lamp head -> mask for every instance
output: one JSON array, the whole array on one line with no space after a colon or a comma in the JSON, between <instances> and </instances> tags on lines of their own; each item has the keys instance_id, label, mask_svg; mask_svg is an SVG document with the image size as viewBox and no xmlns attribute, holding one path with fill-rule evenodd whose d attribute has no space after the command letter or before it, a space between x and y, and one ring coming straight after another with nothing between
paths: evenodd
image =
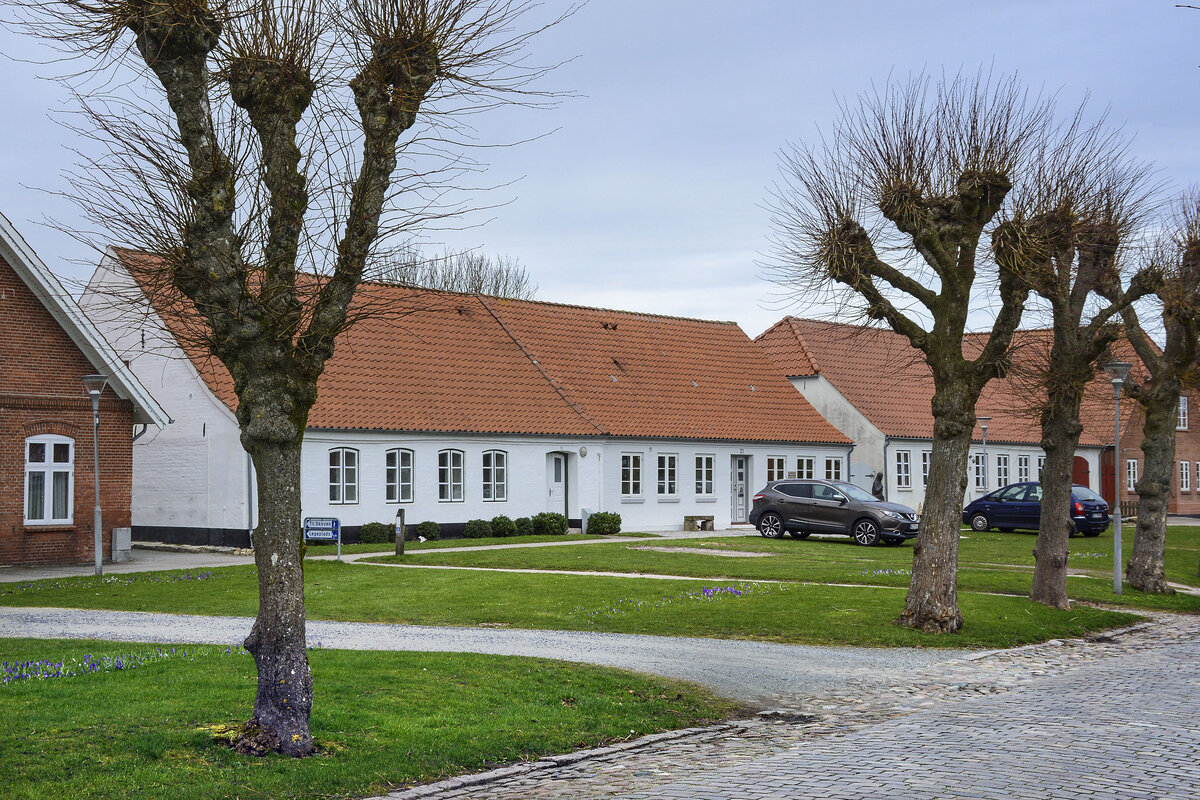
<instances>
[{"instance_id":1,"label":"lamp head","mask_svg":"<svg viewBox=\"0 0 1200 800\"><path fill-rule=\"evenodd\" d=\"M83 375L81 380L85 387L85 391L89 396L98 397L103 392L109 376L99 374Z\"/></svg>"},{"instance_id":2,"label":"lamp head","mask_svg":"<svg viewBox=\"0 0 1200 800\"><path fill-rule=\"evenodd\" d=\"M1129 373L1132 366L1129 362L1117 361L1111 361L1103 365L1103 369L1115 385L1123 384L1128 378Z\"/></svg>"}]
</instances>

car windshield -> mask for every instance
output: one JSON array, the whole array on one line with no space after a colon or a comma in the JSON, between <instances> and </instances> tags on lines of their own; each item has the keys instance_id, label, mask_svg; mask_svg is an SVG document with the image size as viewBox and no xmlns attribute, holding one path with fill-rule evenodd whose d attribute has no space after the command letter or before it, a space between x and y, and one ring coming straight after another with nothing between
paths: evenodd
<instances>
[{"instance_id":1,"label":"car windshield","mask_svg":"<svg viewBox=\"0 0 1200 800\"><path fill-rule=\"evenodd\" d=\"M1104 502L1102 497L1088 488L1079 486L1073 486L1072 493L1076 499L1091 502Z\"/></svg>"},{"instance_id":2,"label":"car windshield","mask_svg":"<svg viewBox=\"0 0 1200 800\"><path fill-rule=\"evenodd\" d=\"M873 502L877 499L868 492L853 484L837 482L831 484L851 499L858 501Z\"/></svg>"}]
</instances>

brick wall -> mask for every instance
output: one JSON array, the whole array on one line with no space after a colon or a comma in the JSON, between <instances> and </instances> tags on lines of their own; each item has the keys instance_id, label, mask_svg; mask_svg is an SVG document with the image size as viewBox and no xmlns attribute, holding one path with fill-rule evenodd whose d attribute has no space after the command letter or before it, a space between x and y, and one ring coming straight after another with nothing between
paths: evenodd
<instances>
[{"instance_id":1,"label":"brick wall","mask_svg":"<svg viewBox=\"0 0 1200 800\"><path fill-rule=\"evenodd\" d=\"M25 564L90 561L93 557L93 510L94 502L92 414L80 377L97 371L7 263L0 259L0 406L0 564ZM43 434L66 435L75 441L72 521L66 525L24 525L26 437ZM130 526L133 412L131 404L106 389L101 401L100 414L101 505L104 518L104 557L111 557L111 528Z\"/></svg>"},{"instance_id":2,"label":"brick wall","mask_svg":"<svg viewBox=\"0 0 1200 800\"><path fill-rule=\"evenodd\" d=\"M1188 399L1188 427L1176 431L1176 447L1174 471L1172 477L1172 496L1167 510L1171 513L1200 515L1200 394L1193 392L1184 392ZM1127 426L1128 430L1122 431L1122 455L1118 464L1118 477L1120 481L1120 496L1123 501L1137 502L1137 493L1127 490L1126 477L1126 462L1131 459L1137 459L1139 477L1144 474L1144 459L1141 449L1142 423L1140 410L1135 408ZM1188 489L1181 487L1180 462L1187 462L1189 473ZM1134 402L1126 399L1121 402Z\"/></svg>"}]
</instances>

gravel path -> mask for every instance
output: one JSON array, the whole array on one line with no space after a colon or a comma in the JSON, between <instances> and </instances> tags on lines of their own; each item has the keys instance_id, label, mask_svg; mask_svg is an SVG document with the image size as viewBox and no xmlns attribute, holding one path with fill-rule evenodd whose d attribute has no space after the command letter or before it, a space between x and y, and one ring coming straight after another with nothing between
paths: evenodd
<instances>
[{"instance_id":1,"label":"gravel path","mask_svg":"<svg viewBox=\"0 0 1200 800\"><path fill-rule=\"evenodd\" d=\"M355 623L310 620L307 625L309 643L337 649L484 653L548 658L617 667L693 681L740 701L762 705L792 705L812 695L827 693L850 682L860 686L891 682L897 676L962 657L967 651L900 648L887 649L788 645L746 641L562 631L463 628ZM253 620L243 617L214 617L131 612L38 608L0 608L0 637L74 638L163 643L239 644L249 632Z\"/></svg>"}]
</instances>

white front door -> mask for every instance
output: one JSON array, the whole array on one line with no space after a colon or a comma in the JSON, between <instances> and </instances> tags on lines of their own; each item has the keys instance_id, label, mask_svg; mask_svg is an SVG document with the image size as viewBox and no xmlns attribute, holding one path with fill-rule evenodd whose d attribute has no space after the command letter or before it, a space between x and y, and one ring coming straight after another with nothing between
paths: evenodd
<instances>
[{"instance_id":1,"label":"white front door","mask_svg":"<svg viewBox=\"0 0 1200 800\"><path fill-rule=\"evenodd\" d=\"M732 457L731 474L731 523L747 523L749 508L748 502L749 496L748 488L749 474L749 456L735 455Z\"/></svg>"},{"instance_id":2,"label":"white front door","mask_svg":"<svg viewBox=\"0 0 1200 800\"><path fill-rule=\"evenodd\" d=\"M548 510L569 516L566 512L567 493L566 486L566 454L552 453L548 463L548 485L549 489Z\"/></svg>"}]
</instances>

